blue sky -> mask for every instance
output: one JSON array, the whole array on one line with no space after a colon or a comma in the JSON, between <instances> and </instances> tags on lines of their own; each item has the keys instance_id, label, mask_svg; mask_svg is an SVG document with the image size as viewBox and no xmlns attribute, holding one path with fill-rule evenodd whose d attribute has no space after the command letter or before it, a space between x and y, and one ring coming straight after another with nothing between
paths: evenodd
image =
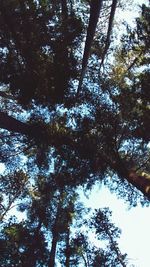
<instances>
[{"instance_id":1,"label":"blue sky","mask_svg":"<svg viewBox=\"0 0 150 267\"><path fill-rule=\"evenodd\" d=\"M112 220L117 227L121 228L122 232L121 237L119 241L119 246L122 252L124 252L128 254L129 263L128 267L134 266L137 267L149 267L150 265L149 255L150 251L149 247L150 233L149 227L150 225L150 207L141 207L141 205L130 209L127 203L122 200L118 199L115 194L111 194L107 188L103 186L101 187L95 186L92 191L88 199L85 196L81 191L81 199L87 207L96 208L100 208L109 207L112 212Z\"/></svg>"}]
</instances>

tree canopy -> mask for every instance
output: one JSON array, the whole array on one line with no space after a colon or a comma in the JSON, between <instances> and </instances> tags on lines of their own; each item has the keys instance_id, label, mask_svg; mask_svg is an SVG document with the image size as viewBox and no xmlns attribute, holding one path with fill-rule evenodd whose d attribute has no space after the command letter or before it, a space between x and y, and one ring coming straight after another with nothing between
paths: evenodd
<instances>
[{"instance_id":1,"label":"tree canopy","mask_svg":"<svg viewBox=\"0 0 150 267\"><path fill-rule=\"evenodd\" d=\"M85 191L91 189L96 182L103 183L108 186L110 190L126 200L132 205L136 205L138 201L148 204L150 197L150 97L149 89L150 39L150 7L143 4L140 8L140 14L136 19L134 28L129 25L125 25L127 31L122 36L118 46L114 37L116 26L115 22L116 10L121 8L123 2L114 0L107 1L37 0L0 0L0 105L0 161L5 164L5 172L0 175L0 187L1 233L0 242L3 248L0 258L0 266L42 266L53 267L58 260L64 266L120 266L126 266L126 255L121 254L116 240L119 236L119 230L110 222L108 210L97 210L94 215L90 215L89 224L84 218L88 212L80 202L77 190L82 187ZM96 238L107 239L109 244L105 250L97 248L88 242L88 235L76 230L85 226L89 229L95 228ZM16 215L10 216L14 209L25 216L24 220L19 220Z\"/></svg>"}]
</instances>

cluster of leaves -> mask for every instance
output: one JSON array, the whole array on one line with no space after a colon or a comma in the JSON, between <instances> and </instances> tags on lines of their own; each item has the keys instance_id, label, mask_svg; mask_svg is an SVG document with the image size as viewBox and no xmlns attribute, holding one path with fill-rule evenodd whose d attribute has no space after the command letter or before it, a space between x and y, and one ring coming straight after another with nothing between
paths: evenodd
<instances>
[{"instance_id":1,"label":"cluster of leaves","mask_svg":"<svg viewBox=\"0 0 150 267\"><path fill-rule=\"evenodd\" d=\"M62 103L64 100L64 94L67 94L70 80L77 77L75 53L75 49L82 31L82 22L71 10L68 15L63 9L60 15L60 3L47 5L32 1L1 1L1 12L0 19L2 27L1 30L1 82L7 85L9 84L10 92L16 95L20 103L26 105L30 103L33 98L37 103L48 104Z\"/></svg>"}]
</instances>

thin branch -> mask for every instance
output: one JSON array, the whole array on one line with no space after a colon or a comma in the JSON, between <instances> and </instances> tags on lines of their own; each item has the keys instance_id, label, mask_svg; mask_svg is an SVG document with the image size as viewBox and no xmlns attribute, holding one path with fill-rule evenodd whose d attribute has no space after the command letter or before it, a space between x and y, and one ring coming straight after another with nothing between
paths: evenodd
<instances>
[{"instance_id":1,"label":"thin branch","mask_svg":"<svg viewBox=\"0 0 150 267\"><path fill-rule=\"evenodd\" d=\"M0 91L0 97L2 97L12 100L16 99L11 95L10 95L3 91Z\"/></svg>"},{"instance_id":2,"label":"thin branch","mask_svg":"<svg viewBox=\"0 0 150 267\"><path fill-rule=\"evenodd\" d=\"M86 259L83 252L82 254L81 254L81 255L83 259L85 266L85 267L89 267L89 266Z\"/></svg>"},{"instance_id":3,"label":"thin branch","mask_svg":"<svg viewBox=\"0 0 150 267\"><path fill-rule=\"evenodd\" d=\"M130 69L131 71L131 67L132 69L137 62L138 62L139 58L139 56L140 58L143 53L143 51L140 52L140 53L133 61L127 69L125 73L127 73Z\"/></svg>"},{"instance_id":4,"label":"thin branch","mask_svg":"<svg viewBox=\"0 0 150 267\"><path fill-rule=\"evenodd\" d=\"M141 168L145 167L147 163L148 163L150 159L148 157L147 160L141 165L136 169L136 172L140 170Z\"/></svg>"},{"instance_id":5,"label":"thin branch","mask_svg":"<svg viewBox=\"0 0 150 267\"><path fill-rule=\"evenodd\" d=\"M30 149L33 145L33 144L28 145L30 146L25 147L26 148L13 154L5 157L6 159L12 157L13 157L25 152ZM22 146L23 147L25 146L23 145L19 147L19 150Z\"/></svg>"}]
</instances>

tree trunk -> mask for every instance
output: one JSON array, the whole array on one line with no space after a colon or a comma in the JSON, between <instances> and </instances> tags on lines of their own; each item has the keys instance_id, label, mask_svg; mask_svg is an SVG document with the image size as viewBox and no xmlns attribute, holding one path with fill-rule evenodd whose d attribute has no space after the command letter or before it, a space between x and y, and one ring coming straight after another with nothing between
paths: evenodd
<instances>
[{"instance_id":1,"label":"tree trunk","mask_svg":"<svg viewBox=\"0 0 150 267\"><path fill-rule=\"evenodd\" d=\"M89 24L88 26L86 39L84 51L82 62L82 66L81 75L79 82L77 94L77 97L81 88L82 84L86 69L88 61L88 60L90 53L91 47L95 32L97 24L99 17L100 12L102 5L103 0L92 0L91 2L90 13Z\"/></svg>"},{"instance_id":2,"label":"tree trunk","mask_svg":"<svg viewBox=\"0 0 150 267\"><path fill-rule=\"evenodd\" d=\"M69 267L70 265L70 241L69 243L70 239L70 227L68 223L67 233L66 242L66 256L65 267Z\"/></svg>"},{"instance_id":3,"label":"tree trunk","mask_svg":"<svg viewBox=\"0 0 150 267\"><path fill-rule=\"evenodd\" d=\"M140 172L136 171L136 168L128 169L126 166L128 165L125 160L121 159L118 158L118 162L117 159L115 163L113 163L110 161L109 160L109 165L112 169L113 170L121 177L126 180L140 191L144 194L144 196L148 198L150 201L150 174L144 172L138 173ZM108 159L107 160L108 162Z\"/></svg>"},{"instance_id":4,"label":"tree trunk","mask_svg":"<svg viewBox=\"0 0 150 267\"><path fill-rule=\"evenodd\" d=\"M146 173L144 173L144 172L140 174L136 173L136 171L134 170L130 170L129 173L128 177L126 178L130 184L131 183L134 186L140 191L150 200L150 175Z\"/></svg>"},{"instance_id":5,"label":"tree trunk","mask_svg":"<svg viewBox=\"0 0 150 267\"><path fill-rule=\"evenodd\" d=\"M21 264L22 267L27 267L27 266L31 267L35 267L37 265L38 257L38 252L40 248L39 247L40 236L40 232L42 224L43 223L39 222L37 228L35 230L34 235L32 241L27 250L26 257L23 257Z\"/></svg>"},{"instance_id":6,"label":"tree trunk","mask_svg":"<svg viewBox=\"0 0 150 267\"><path fill-rule=\"evenodd\" d=\"M124 175L121 171L120 173L120 169L116 167L115 170L119 175L125 179L131 184L135 187L140 191L142 192L144 196L146 196L150 201L150 175L145 173L139 174L135 171L137 170L125 170L125 174Z\"/></svg>"},{"instance_id":7,"label":"tree trunk","mask_svg":"<svg viewBox=\"0 0 150 267\"><path fill-rule=\"evenodd\" d=\"M121 266L123 267L127 267L123 258L123 256L120 251L117 245L116 244L116 243L113 239L109 231L109 230L106 229L106 232L109 238L110 242L111 245L117 256L118 261L119 261Z\"/></svg>"},{"instance_id":8,"label":"tree trunk","mask_svg":"<svg viewBox=\"0 0 150 267\"><path fill-rule=\"evenodd\" d=\"M48 265L48 267L53 267L55 266L56 250L59 237L60 232L59 231L59 223L62 206L63 200L63 191L60 191L59 202L57 208L56 218L53 226L52 233L52 244L50 254Z\"/></svg>"},{"instance_id":9,"label":"tree trunk","mask_svg":"<svg viewBox=\"0 0 150 267\"><path fill-rule=\"evenodd\" d=\"M112 3L110 16L109 21L107 33L106 42L104 50L101 61L100 67L101 67L104 61L105 57L106 54L109 48L110 44L110 39L112 31L114 18L116 9L117 7L118 0L113 0Z\"/></svg>"},{"instance_id":10,"label":"tree trunk","mask_svg":"<svg viewBox=\"0 0 150 267\"><path fill-rule=\"evenodd\" d=\"M56 250L58 239L58 234L54 233L53 233L52 244L51 248L49 261L48 266L49 267L54 267L55 265Z\"/></svg>"}]
</instances>

